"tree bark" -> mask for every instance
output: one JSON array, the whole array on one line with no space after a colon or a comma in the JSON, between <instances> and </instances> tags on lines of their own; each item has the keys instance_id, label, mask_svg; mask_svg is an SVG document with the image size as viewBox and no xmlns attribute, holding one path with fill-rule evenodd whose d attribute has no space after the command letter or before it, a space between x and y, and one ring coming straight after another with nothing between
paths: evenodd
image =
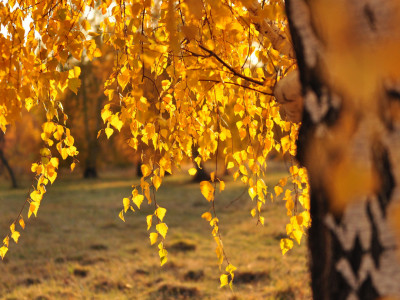
<instances>
[{"instance_id":1,"label":"tree bark","mask_svg":"<svg viewBox=\"0 0 400 300\"><path fill-rule=\"evenodd\" d=\"M87 155L84 162L84 170L83 174L84 178L97 178L98 174L97 170L99 149L99 145L97 137L97 133L101 128L101 111L105 97L103 93L94 100L90 101L87 94L87 90L91 91L90 87L86 80L87 73L94 70L87 70L88 67L82 64L82 74L81 78L82 85L80 91L80 96L82 100L82 105L83 111L85 138L87 146ZM100 84L94 76L92 84L92 88L98 88ZM96 116L94 124L90 124L90 114ZM89 107L92 104L96 112L90 112Z\"/></svg>"},{"instance_id":2,"label":"tree bark","mask_svg":"<svg viewBox=\"0 0 400 300\"><path fill-rule=\"evenodd\" d=\"M400 296L400 272L398 238L391 220L392 212L399 211L400 203L400 125L400 74L391 65L399 66L393 53L400 53L398 14L400 5L394 1L353 0L349 1L331 0L310 1L304 0L286 0L286 9L300 73L304 106L302 122L298 140L298 161L308 168L311 191L311 213L312 223L309 233L310 264L313 295L314 299L334 300L345 299L360 299L364 300Z\"/></svg>"},{"instance_id":3,"label":"tree bark","mask_svg":"<svg viewBox=\"0 0 400 300\"><path fill-rule=\"evenodd\" d=\"M4 133L0 131L0 160L4 166L7 170L8 173L11 180L12 189L13 188L17 188L18 186L16 178L12 169L8 162L7 158L5 157L3 149L4 145Z\"/></svg>"}]
</instances>

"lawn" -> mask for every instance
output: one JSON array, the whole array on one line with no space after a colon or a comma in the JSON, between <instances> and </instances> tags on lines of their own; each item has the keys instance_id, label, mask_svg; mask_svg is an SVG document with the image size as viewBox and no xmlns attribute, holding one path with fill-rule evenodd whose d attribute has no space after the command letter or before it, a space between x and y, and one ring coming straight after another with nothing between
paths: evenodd
<instances>
[{"instance_id":1,"label":"lawn","mask_svg":"<svg viewBox=\"0 0 400 300\"><path fill-rule=\"evenodd\" d=\"M202 213L208 211L209 204L200 193L198 184L190 182L189 176L180 175L168 177L156 194L158 203L167 209L165 220L169 227L166 243L169 254L168 263L160 268L157 246L150 246L145 217L151 211L146 205L138 212L127 215L125 224L117 216L122 207L122 198L130 195L132 184L138 183L138 178L122 172L117 175L109 174L95 180L85 180L74 178L58 179L45 196L36 219L31 217L21 235L18 245L12 244L4 261L0 263L0 299L31 299L35 300L58 299L255 299L310 299L309 276L307 269L307 255L306 242L303 237L302 244L282 257L278 242L285 232L286 210L282 200L267 204L264 210L265 226L257 225L250 212L254 205L244 191L245 187L241 182L227 182L226 191L217 195L215 203L225 250L231 263L237 267L233 292L228 288L219 288L220 274L210 224L201 218ZM5 236L10 223L15 217L26 195L27 186L12 191L2 183L0 187L0 233ZM272 187L284 173L278 168L265 181Z\"/></svg>"}]
</instances>

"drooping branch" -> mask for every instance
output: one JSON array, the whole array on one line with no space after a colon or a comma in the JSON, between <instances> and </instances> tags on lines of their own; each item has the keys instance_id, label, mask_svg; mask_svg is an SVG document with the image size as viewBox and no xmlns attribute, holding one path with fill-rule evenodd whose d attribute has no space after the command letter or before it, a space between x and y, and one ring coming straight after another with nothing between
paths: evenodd
<instances>
[{"instance_id":1,"label":"drooping branch","mask_svg":"<svg viewBox=\"0 0 400 300\"><path fill-rule=\"evenodd\" d=\"M259 85L264 85L264 83L263 81L259 81L252 78L244 75L239 72L238 72L232 67L224 61L213 51L208 49L201 45L199 45L199 47L213 57L225 67L231 71L234 75L243 79L249 82Z\"/></svg>"}]
</instances>

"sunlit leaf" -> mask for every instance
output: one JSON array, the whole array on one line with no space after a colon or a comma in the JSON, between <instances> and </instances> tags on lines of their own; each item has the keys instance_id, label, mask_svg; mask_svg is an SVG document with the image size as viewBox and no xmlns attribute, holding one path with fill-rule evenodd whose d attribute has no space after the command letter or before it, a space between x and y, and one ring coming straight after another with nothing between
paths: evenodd
<instances>
[{"instance_id":1,"label":"sunlit leaf","mask_svg":"<svg viewBox=\"0 0 400 300\"><path fill-rule=\"evenodd\" d=\"M229 278L227 274L222 274L220 277L220 287L222 287L228 284L228 278Z\"/></svg>"},{"instance_id":2,"label":"sunlit leaf","mask_svg":"<svg viewBox=\"0 0 400 300\"><path fill-rule=\"evenodd\" d=\"M155 233L154 232L150 233L150 237L149 235L151 245L155 244L157 241L158 237L158 233Z\"/></svg>"},{"instance_id":3,"label":"sunlit leaf","mask_svg":"<svg viewBox=\"0 0 400 300\"><path fill-rule=\"evenodd\" d=\"M285 253L293 248L293 241L289 239L285 238L283 239L281 239L280 243L280 247L282 251L283 256Z\"/></svg>"},{"instance_id":4,"label":"sunlit leaf","mask_svg":"<svg viewBox=\"0 0 400 300\"><path fill-rule=\"evenodd\" d=\"M124 214L124 210L120 210L122 211L119 213L119 218L123 221L125 222L124 216L123 212Z\"/></svg>"},{"instance_id":5,"label":"sunlit leaf","mask_svg":"<svg viewBox=\"0 0 400 300\"><path fill-rule=\"evenodd\" d=\"M149 230L151 228L152 224L152 219L153 215L147 215L146 219L147 225L147 230Z\"/></svg>"},{"instance_id":6,"label":"sunlit leaf","mask_svg":"<svg viewBox=\"0 0 400 300\"><path fill-rule=\"evenodd\" d=\"M151 173L151 169L148 165L144 164L141 165L141 170L144 178L145 177L146 177L150 175Z\"/></svg>"},{"instance_id":7,"label":"sunlit leaf","mask_svg":"<svg viewBox=\"0 0 400 300\"><path fill-rule=\"evenodd\" d=\"M155 214L162 223L163 220L167 210L166 209L162 207L158 207L155 212Z\"/></svg>"},{"instance_id":8,"label":"sunlit leaf","mask_svg":"<svg viewBox=\"0 0 400 300\"><path fill-rule=\"evenodd\" d=\"M274 187L275 195L278 196L283 192L283 190L280 186L276 186Z\"/></svg>"},{"instance_id":9,"label":"sunlit leaf","mask_svg":"<svg viewBox=\"0 0 400 300\"><path fill-rule=\"evenodd\" d=\"M214 188L210 182L208 181L202 181L200 184L200 188L201 192L205 198L209 201L213 201L214 199Z\"/></svg>"},{"instance_id":10,"label":"sunlit leaf","mask_svg":"<svg viewBox=\"0 0 400 300\"><path fill-rule=\"evenodd\" d=\"M105 132L108 139L109 139L112 134L113 134L114 130L113 129L108 127L109 128L105 128Z\"/></svg>"},{"instance_id":11,"label":"sunlit leaf","mask_svg":"<svg viewBox=\"0 0 400 300\"><path fill-rule=\"evenodd\" d=\"M126 213L130 206L130 199L128 198L123 198L123 202L124 212Z\"/></svg>"},{"instance_id":12,"label":"sunlit leaf","mask_svg":"<svg viewBox=\"0 0 400 300\"><path fill-rule=\"evenodd\" d=\"M211 213L210 212L206 212L204 213L203 213L201 217L204 219L208 221L211 221L212 217Z\"/></svg>"},{"instance_id":13,"label":"sunlit leaf","mask_svg":"<svg viewBox=\"0 0 400 300\"><path fill-rule=\"evenodd\" d=\"M140 208L140 207L144 199L144 196L140 194L133 196L132 200L134 204L138 207L139 210Z\"/></svg>"},{"instance_id":14,"label":"sunlit leaf","mask_svg":"<svg viewBox=\"0 0 400 300\"><path fill-rule=\"evenodd\" d=\"M2 246L0 249L0 255L3 260L8 250L8 247Z\"/></svg>"},{"instance_id":15,"label":"sunlit leaf","mask_svg":"<svg viewBox=\"0 0 400 300\"><path fill-rule=\"evenodd\" d=\"M11 238L16 242L14 243L18 243L18 240L20 236L20 233L17 231L13 231L11 235Z\"/></svg>"},{"instance_id":16,"label":"sunlit leaf","mask_svg":"<svg viewBox=\"0 0 400 300\"><path fill-rule=\"evenodd\" d=\"M156 175L153 178L153 184L156 190L158 190L158 189L160 186L162 181L161 177L160 177Z\"/></svg>"},{"instance_id":17,"label":"sunlit leaf","mask_svg":"<svg viewBox=\"0 0 400 300\"><path fill-rule=\"evenodd\" d=\"M165 239L168 229L167 225L164 223L160 223L156 225L156 229L159 234Z\"/></svg>"},{"instance_id":18,"label":"sunlit leaf","mask_svg":"<svg viewBox=\"0 0 400 300\"><path fill-rule=\"evenodd\" d=\"M188 171L191 176L193 176L197 173L197 169L195 168L190 168Z\"/></svg>"},{"instance_id":19,"label":"sunlit leaf","mask_svg":"<svg viewBox=\"0 0 400 300\"><path fill-rule=\"evenodd\" d=\"M25 230L25 223L22 217L19 219L19 223L23 230L24 228Z\"/></svg>"},{"instance_id":20,"label":"sunlit leaf","mask_svg":"<svg viewBox=\"0 0 400 300\"><path fill-rule=\"evenodd\" d=\"M80 88L81 84L81 80L78 78L70 78L68 81L68 88L73 92L76 94L78 93L78 89Z\"/></svg>"}]
</instances>

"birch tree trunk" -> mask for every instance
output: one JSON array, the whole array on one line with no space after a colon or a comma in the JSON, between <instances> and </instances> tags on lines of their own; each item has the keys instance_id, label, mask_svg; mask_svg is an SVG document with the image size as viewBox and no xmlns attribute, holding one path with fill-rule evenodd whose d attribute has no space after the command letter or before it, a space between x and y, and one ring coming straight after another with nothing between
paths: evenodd
<instances>
[{"instance_id":1,"label":"birch tree trunk","mask_svg":"<svg viewBox=\"0 0 400 300\"><path fill-rule=\"evenodd\" d=\"M311 188L311 209L312 225L309 231L310 264L314 299L334 300L343 299L376 299L382 297L400 297L400 273L398 241L399 235L394 225L399 217L400 187L400 29L400 1L350 0L286 0L286 7L294 46L299 66L304 104L302 123L298 143L298 160L308 168Z\"/></svg>"}]
</instances>

